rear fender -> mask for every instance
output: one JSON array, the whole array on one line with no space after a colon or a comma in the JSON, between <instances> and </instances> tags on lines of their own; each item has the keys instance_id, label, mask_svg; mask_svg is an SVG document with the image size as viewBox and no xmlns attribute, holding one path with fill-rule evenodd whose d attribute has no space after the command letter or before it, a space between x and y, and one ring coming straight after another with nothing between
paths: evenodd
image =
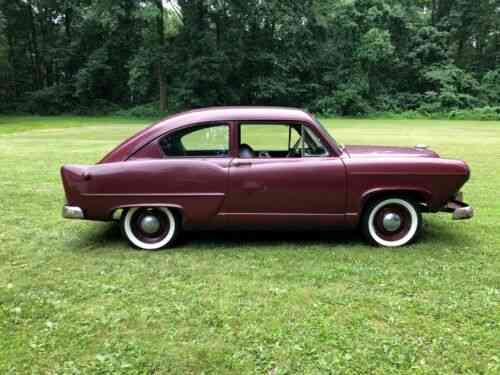
<instances>
[{"instance_id":1,"label":"rear fender","mask_svg":"<svg viewBox=\"0 0 500 375\"><path fill-rule=\"evenodd\" d=\"M90 176L89 170L92 166L82 165L63 165L60 171L64 189L66 196L66 201L71 205L78 205L80 202L81 194L86 192L88 189L88 183L91 177Z\"/></svg>"}]
</instances>

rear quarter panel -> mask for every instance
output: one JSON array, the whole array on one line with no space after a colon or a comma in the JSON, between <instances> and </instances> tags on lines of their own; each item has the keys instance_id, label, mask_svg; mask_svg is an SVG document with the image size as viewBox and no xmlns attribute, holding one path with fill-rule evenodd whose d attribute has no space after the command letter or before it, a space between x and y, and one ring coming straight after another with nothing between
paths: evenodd
<instances>
[{"instance_id":1,"label":"rear quarter panel","mask_svg":"<svg viewBox=\"0 0 500 375\"><path fill-rule=\"evenodd\" d=\"M182 211L184 220L186 225L208 222L215 216L223 202L227 191L229 159L148 159L109 163L85 167L85 171L79 174L72 166L63 168L63 179L65 183L67 197L72 200L71 204L77 205L83 208L87 219L94 220L110 220L114 209L141 205L156 206L168 206L175 207ZM82 178L82 173L87 178Z\"/></svg>"}]
</instances>

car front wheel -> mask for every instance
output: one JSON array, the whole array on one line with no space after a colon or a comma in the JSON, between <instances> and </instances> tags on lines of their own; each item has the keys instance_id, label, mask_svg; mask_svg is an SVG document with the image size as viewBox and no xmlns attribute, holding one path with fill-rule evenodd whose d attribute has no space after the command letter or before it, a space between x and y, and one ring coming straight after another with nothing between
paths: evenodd
<instances>
[{"instance_id":1,"label":"car front wheel","mask_svg":"<svg viewBox=\"0 0 500 375\"><path fill-rule=\"evenodd\" d=\"M166 207L134 207L129 209L122 215L121 222L121 230L126 239L135 247L145 250L158 250L165 247L171 247L177 238L180 230L180 225L176 215L172 210Z\"/></svg>"},{"instance_id":2,"label":"car front wheel","mask_svg":"<svg viewBox=\"0 0 500 375\"><path fill-rule=\"evenodd\" d=\"M362 222L362 230L364 235L368 241L375 245L387 247L398 247L406 245L414 241L421 231L422 225L422 216L416 203L411 200L404 198L387 198L372 202L364 211Z\"/></svg>"}]
</instances>

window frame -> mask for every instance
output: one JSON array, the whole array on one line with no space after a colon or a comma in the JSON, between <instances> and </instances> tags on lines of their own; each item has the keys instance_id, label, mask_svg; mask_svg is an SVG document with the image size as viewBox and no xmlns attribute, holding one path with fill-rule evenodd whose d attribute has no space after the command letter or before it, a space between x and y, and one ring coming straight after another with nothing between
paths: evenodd
<instances>
[{"instance_id":1,"label":"window frame","mask_svg":"<svg viewBox=\"0 0 500 375\"><path fill-rule=\"evenodd\" d=\"M267 125L272 126L283 125L290 128L294 125L298 125L301 126L300 137L301 135L301 156L299 157L271 158L274 159L289 159L291 160L316 158L338 156L333 154L330 145L318 131L310 124L306 122L291 120L242 120L234 121L235 129L235 157L239 159L239 147L241 143L241 129L242 125L250 126L257 125ZM326 153L325 155L309 156L304 156L304 149L303 145L304 139L303 135L304 131L304 126L308 128L310 132L316 136L320 142ZM257 157L253 159L266 159Z\"/></svg>"},{"instance_id":2,"label":"window frame","mask_svg":"<svg viewBox=\"0 0 500 375\"><path fill-rule=\"evenodd\" d=\"M232 144L233 133L234 131L231 122L225 121L211 121L207 122L193 123L172 130L163 134L157 138L157 144L160 149L163 159L203 159L212 158L216 159L231 158L233 157ZM228 132L227 145L228 147L227 154L223 155L204 155L206 156L198 155L193 156L185 155L167 155L161 144L161 142L164 138L172 135L178 132L181 132L191 128L207 128L214 127L217 126L224 126L228 128ZM187 135L191 133L187 133ZM196 130L192 131L195 132Z\"/></svg>"}]
</instances>

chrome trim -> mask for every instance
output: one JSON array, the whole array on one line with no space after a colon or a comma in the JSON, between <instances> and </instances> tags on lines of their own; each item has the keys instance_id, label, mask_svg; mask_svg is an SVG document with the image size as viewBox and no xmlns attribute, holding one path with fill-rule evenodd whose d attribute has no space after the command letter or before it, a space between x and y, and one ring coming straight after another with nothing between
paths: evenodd
<instances>
[{"instance_id":1,"label":"chrome trim","mask_svg":"<svg viewBox=\"0 0 500 375\"><path fill-rule=\"evenodd\" d=\"M414 148L419 149L428 149L428 145L422 144L418 144L414 146L416 147Z\"/></svg>"},{"instance_id":2,"label":"chrome trim","mask_svg":"<svg viewBox=\"0 0 500 375\"><path fill-rule=\"evenodd\" d=\"M141 193L137 194L133 193L82 193L82 196L89 197L198 197L202 198L209 197L221 197L225 196L225 193Z\"/></svg>"},{"instance_id":3,"label":"chrome trim","mask_svg":"<svg viewBox=\"0 0 500 375\"><path fill-rule=\"evenodd\" d=\"M445 206L440 209L441 212L445 212L452 213L453 220L462 220L471 219L474 215L474 209L463 201L463 192L458 192L454 195L453 199L448 202Z\"/></svg>"},{"instance_id":4,"label":"chrome trim","mask_svg":"<svg viewBox=\"0 0 500 375\"><path fill-rule=\"evenodd\" d=\"M453 220L463 220L472 218L474 215L474 211L472 207L468 206L464 207L463 207L455 209L453 213Z\"/></svg>"},{"instance_id":5,"label":"chrome trim","mask_svg":"<svg viewBox=\"0 0 500 375\"><path fill-rule=\"evenodd\" d=\"M70 219L83 219L84 215L83 211L80 207L74 206L69 206L65 205L63 208L62 213L63 218Z\"/></svg>"},{"instance_id":6,"label":"chrome trim","mask_svg":"<svg viewBox=\"0 0 500 375\"><path fill-rule=\"evenodd\" d=\"M454 197L454 200L460 202L464 202L464 196L463 192L459 191L461 192L457 192Z\"/></svg>"}]
</instances>

